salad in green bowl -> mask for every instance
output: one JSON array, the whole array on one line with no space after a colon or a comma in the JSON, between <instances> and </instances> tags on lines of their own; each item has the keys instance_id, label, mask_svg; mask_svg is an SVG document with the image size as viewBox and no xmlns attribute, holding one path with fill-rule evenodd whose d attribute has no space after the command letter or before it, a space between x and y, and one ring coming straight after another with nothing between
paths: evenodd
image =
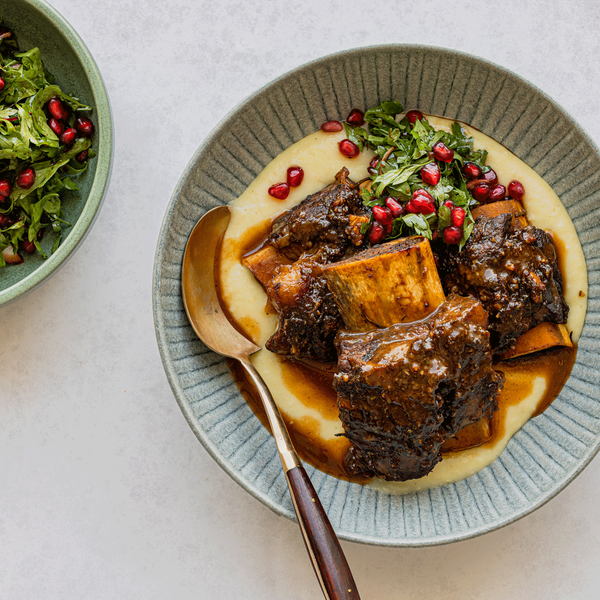
<instances>
[{"instance_id":1,"label":"salad in green bowl","mask_svg":"<svg viewBox=\"0 0 600 600\"><path fill-rule=\"evenodd\" d=\"M23 254L37 253L46 258L40 242L46 232L54 234L51 254L60 246L64 228L71 226L64 217L61 194L62 190L79 190L73 178L86 170L89 159L96 155L90 147L95 128L93 123L87 115L92 109L64 91L56 84L54 78L44 67L41 54L37 47L20 53L12 32L0 26L0 266L23 263Z\"/></svg>"}]
</instances>

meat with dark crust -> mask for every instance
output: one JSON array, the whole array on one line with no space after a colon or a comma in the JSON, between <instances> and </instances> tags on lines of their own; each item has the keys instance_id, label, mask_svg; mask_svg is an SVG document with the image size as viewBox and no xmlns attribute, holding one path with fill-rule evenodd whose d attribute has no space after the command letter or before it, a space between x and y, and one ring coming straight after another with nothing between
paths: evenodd
<instances>
[{"instance_id":1,"label":"meat with dark crust","mask_svg":"<svg viewBox=\"0 0 600 600\"><path fill-rule=\"evenodd\" d=\"M500 353L510 348L518 336L542 322L566 323L569 309L563 298L562 279L551 239L545 232L530 225L522 227L514 215L502 214L495 217L477 217L472 234L461 252L450 249L443 263L443 283L446 293L471 294L480 300L488 312L494 351Z\"/></svg>"},{"instance_id":2,"label":"meat with dark crust","mask_svg":"<svg viewBox=\"0 0 600 600\"><path fill-rule=\"evenodd\" d=\"M293 265L280 267L277 274L266 287L266 292L279 317L278 329L266 344L267 349L275 353L320 361L336 361L336 354L334 344L335 335L343 323L331 293L321 273L320 266L340 259L356 251L356 247L363 245L364 235L360 232L362 223L368 221L357 186L348 177L348 171L345 167L335 176L335 182L319 192L309 196L298 205L275 221L267 242L288 259L294 261Z\"/></svg>"},{"instance_id":3,"label":"meat with dark crust","mask_svg":"<svg viewBox=\"0 0 600 600\"><path fill-rule=\"evenodd\" d=\"M321 272L319 263L306 259L295 262L293 265L280 267L279 272L266 287L267 294L278 314L279 321L277 330L266 343L266 348L275 353L320 361L329 362L337 360L334 345L335 336L344 323Z\"/></svg>"},{"instance_id":4,"label":"meat with dark crust","mask_svg":"<svg viewBox=\"0 0 600 600\"><path fill-rule=\"evenodd\" d=\"M346 467L353 474L369 477L379 476L388 480L401 481L425 476L441 459L440 445L460 430L484 417L490 417L497 406L496 398L505 377L493 369L486 312L478 300L452 295L436 311L421 321L405 324L399 324L365 333L340 333L336 340L339 373L335 377L339 409L346 436L353 444L346 458Z\"/></svg>"},{"instance_id":5,"label":"meat with dark crust","mask_svg":"<svg viewBox=\"0 0 600 600\"><path fill-rule=\"evenodd\" d=\"M276 248L294 261L303 256L309 256L318 262L327 263L341 259L349 248L362 245L364 236L360 234L360 225L364 222L368 222L367 211L362 202L358 187L348 177L349 171L344 167L335 177L335 182L318 192L309 196L298 205L275 221L268 241Z\"/></svg>"}]
</instances>

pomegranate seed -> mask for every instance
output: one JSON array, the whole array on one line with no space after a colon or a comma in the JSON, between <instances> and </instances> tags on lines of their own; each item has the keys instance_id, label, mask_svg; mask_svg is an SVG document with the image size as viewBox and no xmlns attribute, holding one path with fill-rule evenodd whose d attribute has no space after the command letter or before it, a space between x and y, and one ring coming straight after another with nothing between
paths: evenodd
<instances>
[{"instance_id":1,"label":"pomegranate seed","mask_svg":"<svg viewBox=\"0 0 600 600\"><path fill-rule=\"evenodd\" d=\"M59 98L55 96L48 101L48 109L52 117L56 119L63 119L66 115L63 105Z\"/></svg>"},{"instance_id":2,"label":"pomegranate seed","mask_svg":"<svg viewBox=\"0 0 600 600\"><path fill-rule=\"evenodd\" d=\"M31 241L26 240L22 240L20 244L21 249L25 251L25 252L29 254L33 254L35 251L35 243Z\"/></svg>"},{"instance_id":3,"label":"pomegranate seed","mask_svg":"<svg viewBox=\"0 0 600 600\"><path fill-rule=\"evenodd\" d=\"M377 174L377 168L379 161L379 157L376 156L370 161L369 166L366 170L370 173L369 174L373 175Z\"/></svg>"},{"instance_id":4,"label":"pomegranate seed","mask_svg":"<svg viewBox=\"0 0 600 600\"><path fill-rule=\"evenodd\" d=\"M95 129L94 125L91 120L84 117L77 117L75 123L75 127L80 134L85 137L89 137L89 136L93 135Z\"/></svg>"},{"instance_id":5,"label":"pomegranate seed","mask_svg":"<svg viewBox=\"0 0 600 600\"><path fill-rule=\"evenodd\" d=\"M518 180L514 180L509 183L508 188L508 195L515 200L521 201L523 197L525 192L524 187Z\"/></svg>"},{"instance_id":6,"label":"pomegranate seed","mask_svg":"<svg viewBox=\"0 0 600 600\"><path fill-rule=\"evenodd\" d=\"M321 125L321 131L329 133L334 132L338 132L343 130L343 124L339 121L332 120L326 122Z\"/></svg>"},{"instance_id":7,"label":"pomegranate seed","mask_svg":"<svg viewBox=\"0 0 600 600\"><path fill-rule=\"evenodd\" d=\"M443 233L443 237L444 241L448 244L459 244L463 236L463 232L461 228L455 226L451 226L444 229Z\"/></svg>"},{"instance_id":8,"label":"pomegranate seed","mask_svg":"<svg viewBox=\"0 0 600 600\"><path fill-rule=\"evenodd\" d=\"M358 146L353 142L347 139L343 139L338 145L340 153L345 156L349 158L353 158L357 156L360 152Z\"/></svg>"},{"instance_id":9,"label":"pomegranate seed","mask_svg":"<svg viewBox=\"0 0 600 600\"><path fill-rule=\"evenodd\" d=\"M506 188L499 184L492 187L492 188L488 197L488 202L493 202L500 201L504 199L506 195Z\"/></svg>"},{"instance_id":10,"label":"pomegranate seed","mask_svg":"<svg viewBox=\"0 0 600 600\"><path fill-rule=\"evenodd\" d=\"M412 195L413 198L419 196L424 196L430 200L432 201L434 200L432 195L426 190L422 188L418 188L420 189L415 190Z\"/></svg>"},{"instance_id":11,"label":"pomegranate seed","mask_svg":"<svg viewBox=\"0 0 600 600\"><path fill-rule=\"evenodd\" d=\"M410 200L405 206L405 208L406 212L415 214L419 212L418 211L416 207L412 204L412 200Z\"/></svg>"},{"instance_id":12,"label":"pomegranate seed","mask_svg":"<svg viewBox=\"0 0 600 600\"><path fill-rule=\"evenodd\" d=\"M489 186L494 186L498 183L498 179L497 175L493 169L490 169L490 170L483 174L483 178L491 185Z\"/></svg>"},{"instance_id":13,"label":"pomegranate seed","mask_svg":"<svg viewBox=\"0 0 600 600\"><path fill-rule=\"evenodd\" d=\"M480 177L482 173L481 167L472 162L467 162L463 167L463 172L467 178L472 179L476 179Z\"/></svg>"},{"instance_id":14,"label":"pomegranate seed","mask_svg":"<svg viewBox=\"0 0 600 600\"><path fill-rule=\"evenodd\" d=\"M391 197L387 197L385 200L386 207L390 210L394 218L400 217L404 212L404 208L395 198Z\"/></svg>"},{"instance_id":15,"label":"pomegranate seed","mask_svg":"<svg viewBox=\"0 0 600 600\"><path fill-rule=\"evenodd\" d=\"M287 198L290 192L290 188L287 183L283 182L284 183L279 183L272 186L268 189L268 194L276 199L283 200Z\"/></svg>"},{"instance_id":16,"label":"pomegranate seed","mask_svg":"<svg viewBox=\"0 0 600 600\"><path fill-rule=\"evenodd\" d=\"M485 202L489 195L490 191L490 187L488 183L484 182L480 182L476 185L475 185L471 191L472 196L479 202Z\"/></svg>"},{"instance_id":17,"label":"pomegranate seed","mask_svg":"<svg viewBox=\"0 0 600 600\"><path fill-rule=\"evenodd\" d=\"M55 134L55 135L59 136L63 133L64 129L64 125L63 125L62 121L54 118L50 118L48 121L48 124L50 128Z\"/></svg>"},{"instance_id":18,"label":"pomegranate seed","mask_svg":"<svg viewBox=\"0 0 600 600\"><path fill-rule=\"evenodd\" d=\"M452 225L459 228L463 226L465 220L466 214L465 210L461 207L456 207L451 211L451 215L450 217Z\"/></svg>"},{"instance_id":19,"label":"pomegranate seed","mask_svg":"<svg viewBox=\"0 0 600 600\"><path fill-rule=\"evenodd\" d=\"M67 128L62 134L59 139L63 144L68 145L72 145L75 140L77 133L77 131L73 128Z\"/></svg>"},{"instance_id":20,"label":"pomegranate seed","mask_svg":"<svg viewBox=\"0 0 600 600\"><path fill-rule=\"evenodd\" d=\"M0 78L0 90L2 90L5 86L5 81L1 76Z\"/></svg>"},{"instance_id":21,"label":"pomegranate seed","mask_svg":"<svg viewBox=\"0 0 600 600\"><path fill-rule=\"evenodd\" d=\"M88 150L84 150L76 156L76 160L81 163L82 163L88 160Z\"/></svg>"},{"instance_id":22,"label":"pomegranate seed","mask_svg":"<svg viewBox=\"0 0 600 600\"><path fill-rule=\"evenodd\" d=\"M451 209L455 208L453 207L455 206L453 201L451 200L447 200L443 202L443 206L445 206Z\"/></svg>"},{"instance_id":23,"label":"pomegranate seed","mask_svg":"<svg viewBox=\"0 0 600 600\"><path fill-rule=\"evenodd\" d=\"M364 113L357 109L353 109L349 114L346 120L348 123L354 126L360 126L364 124Z\"/></svg>"},{"instance_id":24,"label":"pomegranate seed","mask_svg":"<svg viewBox=\"0 0 600 600\"><path fill-rule=\"evenodd\" d=\"M391 211L389 208L380 206L373 206L373 215L375 220L380 224L384 226L390 224L393 220L393 216Z\"/></svg>"},{"instance_id":25,"label":"pomegranate seed","mask_svg":"<svg viewBox=\"0 0 600 600\"><path fill-rule=\"evenodd\" d=\"M435 212L435 206L433 202L428 198L424 196L418 196L412 198L409 203L414 208L416 213L425 214L430 214Z\"/></svg>"},{"instance_id":26,"label":"pomegranate seed","mask_svg":"<svg viewBox=\"0 0 600 600\"><path fill-rule=\"evenodd\" d=\"M423 120L424 116L423 113L417 110L412 110L407 112L405 116L410 123L414 125L414 123L418 120Z\"/></svg>"},{"instance_id":27,"label":"pomegranate seed","mask_svg":"<svg viewBox=\"0 0 600 600\"><path fill-rule=\"evenodd\" d=\"M438 142L433 146L432 151L436 159L444 162L449 163L453 160L454 156L454 151L446 146L443 142Z\"/></svg>"},{"instance_id":28,"label":"pomegranate seed","mask_svg":"<svg viewBox=\"0 0 600 600\"><path fill-rule=\"evenodd\" d=\"M298 187L302 183L304 176L304 172L302 168L298 166L292 166L287 169L287 182L290 187Z\"/></svg>"},{"instance_id":29,"label":"pomegranate seed","mask_svg":"<svg viewBox=\"0 0 600 600\"><path fill-rule=\"evenodd\" d=\"M441 173L439 168L437 164L433 163L429 163L424 166L421 170L421 177L424 182L429 185L436 186L439 182L441 177Z\"/></svg>"},{"instance_id":30,"label":"pomegranate seed","mask_svg":"<svg viewBox=\"0 0 600 600\"><path fill-rule=\"evenodd\" d=\"M371 227L369 231L369 241L374 244L381 242L384 238L385 232L384 228L380 223L374 222Z\"/></svg>"},{"instance_id":31,"label":"pomegranate seed","mask_svg":"<svg viewBox=\"0 0 600 600\"><path fill-rule=\"evenodd\" d=\"M19 174L17 178L17 184L20 188L25 189L30 189L33 185L35 181L35 173L34 168L28 167Z\"/></svg>"},{"instance_id":32,"label":"pomegranate seed","mask_svg":"<svg viewBox=\"0 0 600 600\"><path fill-rule=\"evenodd\" d=\"M436 241L438 239L439 235L439 229L438 231L437 229L432 231L432 241ZM436 267L437 265L437 260L436 262Z\"/></svg>"},{"instance_id":33,"label":"pomegranate seed","mask_svg":"<svg viewBox=\"0 0 600 600\"><path fill-rule=\"evenodd\" d=\"M5 198L9 197L12 192L12 185L10 181L6 179L4 180L0 180L0 196L1 198Z\"/></svg>"}]
</instances>

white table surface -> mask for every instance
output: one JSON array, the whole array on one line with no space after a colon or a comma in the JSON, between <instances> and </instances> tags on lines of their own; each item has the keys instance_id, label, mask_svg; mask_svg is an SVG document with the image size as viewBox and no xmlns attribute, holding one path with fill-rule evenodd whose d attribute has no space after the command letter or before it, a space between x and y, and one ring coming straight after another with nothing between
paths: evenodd
<instances>
[{"instance_id":1,"label":"white table surface","mask_svg":"<svg viewBox=\"0 0 600 600\"><path fill-rule=\"evenodd\" d=\"M266 1L51 0L87 43L103 74L112 102L116 135L115 162L111 186L99 219L79 251L51 281L0 311L0 599L309 599L322 597L295 524L277 516L235 484L212 460L188 427L168 385L156 345L151 308L151 282L155 246L164 211L179 177L200 142L229 110L259 87L299 64L342 49L378 43L405 42L443 46L475 54L509 68L539 86L572 114L596 142L600 144L600 4L587 0L575 2L449 2L340 2L313 0L288 4ZM600 595L600 522L599 515L600 462L597 457L565 491L535 513L499 531L461 543L425 549L398 549L343 543L363 600L443 597L448 600L495 599L597 599Z\"/></svg>"}]
</instances>

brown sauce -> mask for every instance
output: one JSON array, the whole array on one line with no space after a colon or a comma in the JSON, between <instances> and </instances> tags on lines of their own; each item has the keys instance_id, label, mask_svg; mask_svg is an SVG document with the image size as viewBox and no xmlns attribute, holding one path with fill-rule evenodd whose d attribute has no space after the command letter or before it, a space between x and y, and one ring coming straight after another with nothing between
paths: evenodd
<instances>
[{"instance_id":1,"label":"brown sauce","mask_svg":"<svg viewBox=\"0 0 600 600\"><path fill-rule=\"evenodd\" d=\"M285 423L295 448L301 459L328 474L341 479L363 482L368 481L349 476L344 465L344 458L350 446L348 440L341 435L331 440L322 440L318 434L319 424L308 416L299 421L291 419L285 412L281 411ZM291 390L310 407L323 411L327 414L337 414L337 403L333 385L333 373L324 374L301 364L288 362L279 358ZM227 363L234 379L241 393L263 425L270 431L268 420L258 393L247 377L243 368L238 361L228 359Z\"/></svg>"},{"instance_id":2,"label":"brown sauce","mask_svg":"<svg viewBox=\"0 0 600 600\"><path fill-rule=\"evenodd\" d=\"M442 449L444 455L479 446L492 446L505 435L505 419L508 408L518 403L532 393L534 377L541 376L546 380L546 390L535 411L534 417L542 413L558 395L570 374L576 358L576 347L560 347L512 359L497 362L494 368L505 373L506 381L498 399L498 408L492 419L469 426L445 443ZM342 435L325 440L319 436L320 424L310 417L293 420L282 410L282 415L299 456L302 460L335 477L359 483L368 483L368 479L351 476L344 467L344 458L351 443ZM286 386L308 409L314 409L329 420L338 416L337 399L333 384L335 365L313 364L290 360L277 356ZM244 370L236 360L227 359L228 366L241 393L263 425L270 430L261 400L253 385L247 378ZM245 237L237 247L238 260L260 248L270 230L272 221L267 221L247 230ZM222 250L221 242L216 255L215 275L217 291L225 314L240 333L253 340L253 323L236 321L222 300L222 286L219 276ZM561 270L565 274L564 266L561 260L565 253L561 242L553 237Z\"/></svg>"}]
</instances>

